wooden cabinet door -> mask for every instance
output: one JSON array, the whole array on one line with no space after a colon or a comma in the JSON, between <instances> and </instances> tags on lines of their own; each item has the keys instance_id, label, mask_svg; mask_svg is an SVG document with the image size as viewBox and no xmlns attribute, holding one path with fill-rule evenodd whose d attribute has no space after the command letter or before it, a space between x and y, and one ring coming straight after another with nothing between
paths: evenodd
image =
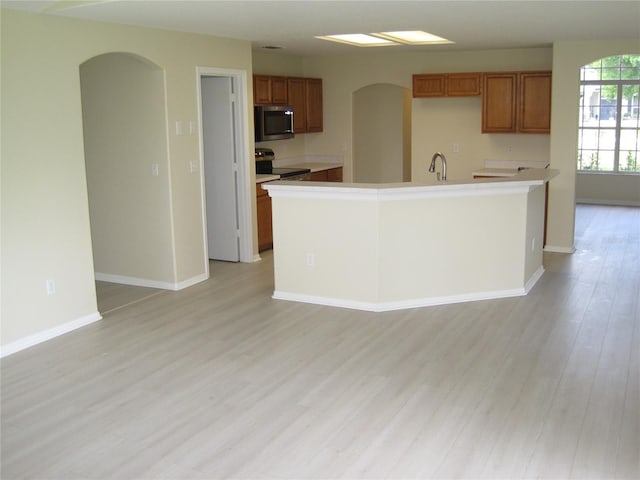
<instances>
[{"instance_id":1,"label":"wooden cabinet door","mask_svg":"<svg viewBox=\"0 0 640 480\"><path fill-rule=\"evenodd\" d=\"M342 182L343 180L343 171L342 167L337 167L339 168L334 168L327 170L327 180L330 182Z\"/></svg>"},{"instance_id":2,"label":"wooden cabinet door","mask_svg":"<svg viewBox=\"0 0 640 480\"><path fill-rule=\"evenodd\" d=\"M328 180L328 175L327 170L323 170L321 171L313 172L312 171L310 180L312 181L327 182Z\"/></svg>"},{"instance_id":3,"label":"wooden cabinet door","mask_svg":"<svg viewBox=\"0 0 640 480\"><path fill-rule=\"evenodd\" d=\"M256 184L257 204L257 216L258 238L258 243L259 251L267 250L273 247L272 211L272 203L267 191L262 189L260 184Z\"/></svg>"},{"instance_id":4,"label":"wooden cabinet door","mask_svg":"<svg viewBox=\"0 0 640 480\"><path fill-rule=\"evenodd\" d=\"M305 79L306 85L306 132L323 132L323 104L322 79Z\"/></svg>"},{"instance_id":5,"label":"wooden cabinet door","mask_svg":"<svg viewBox=\"0 0 640 480\"><path fill-rule=\"evenodd\" d=\"M481 94L482 84L482 75L479 73L459 73L455 74L447 74L446 83L446 96L478 96Z\"/></svg>"},{"instance_id":6,"label":"wooden cabinet door","mask_svg":"<svg viewBox=\"0 0 640 480\"><path fill-rule=\"evenodd\" d=\"M287 89L287 79L288 78L284 77L270 76L271 88L271 103L273 104L286 105L288 100Z\"/></svg>"},{"instance_id":7,"label":"wooden cabinet door","mask_svg":"<svg viewBox=\"0 0 640 480\"><path fill-rule=\"evenodd\" d=\"M287 78L285 77L262 75L254 75L253 78L254 104L275 105L287 105Z\"/></svg>"},{"instance_id":8,"label":"wooden cabinet door","mask_svg":"<svg viewBox=\"0 0 640 480\"><path fill-rule=\"evenodd\" d=\"M413 76L413 97L419 98L422 97L441 97L446 95L446 74L417 74Z\"/></svg>"},{"instance_id":9,"label":"wooden cabinet door","mask_svg":"<svg viewBox=\"0 0 640 480\"><path fill-rule=\"evenodd\" d=\"M550 133L551 103L551 72L524 72L520 73L519 84L519 100L518 131L525 133Z\"/></svg>"},{"instance_id":10,"label":"wooden cabinet door","mask_svg":"<svg viewBox=\"0 0 640 480\"><path fill-rule=\"evenodd\" d=\"M302 133L306 132L306 89L305 80L302 78L289 77L287 80L287 89L288 97L287 104L293 108L294 112L294 134Z\"/></svg>"},{"instance_id":11,"label":"wooden cabinet door","mask_svg":"<svg viewBox=\"0 0 640 480\"><path fill-rule=\"evenodd\" d=\"M517 128L516 117L517 111L516 106L517 98L516 94L517 90L517 73L489 73L484 75L483 88L482 129L482 133L504 133L515 132Z\"/></svg>"},{"instance_id":12,"label":"wooden cabinet door","mask_svg":"<svg viewBox=\"0 0 640 480\"><path fill-rule=\"evenodd\" d=\"M265 75L253 75L253 84L254 104L271 104L271 86L270 77Z\"/></svg>"}]
</instances>

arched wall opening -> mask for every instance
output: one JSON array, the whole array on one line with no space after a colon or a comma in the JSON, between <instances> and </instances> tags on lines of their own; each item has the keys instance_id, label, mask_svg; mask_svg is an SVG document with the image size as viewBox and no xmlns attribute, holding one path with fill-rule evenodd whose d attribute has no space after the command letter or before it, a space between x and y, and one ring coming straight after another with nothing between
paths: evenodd
<instances>
[{"instance_id":1,"label":"arched wall opening","mask_svg":"<svg viewBox=\"0 0 640 480\"><path fill-rule=\"evenodd\" d=\"M579 115L578 130L578 169L576 181L576 202L615 205L640 206L640 163L638 138L640 83L639 54L628 53L612 55L591 59L580 68L581 73L580 101L577 106Z\"/></svg>"},{"instance_id":2,"label":"arched wall opening","mask_svg":"<svg viewBox=\"0 0 640 480\"><path fill-rule=\"evenodd\" d=\"M374 84L361 88L353 93L353 158L354 182L363 183L382 183L411 181L411 91L406 88L389 84Z\"/></svg>"},{"instance_id":3,"label":"arched wall opening","mask_svg":"<svg viewBox=\"0 0 640 480\"><path fill-rule=\"evenodd\" d=\"M164 70L148 60L134 54L115 52L93 57L80 65L80 72L85 159L94 267L96 279L117 283L150 287L168 288L175 283L175 275L170 200L170 174L168 156Z\"/></svg>"}]
</instances>

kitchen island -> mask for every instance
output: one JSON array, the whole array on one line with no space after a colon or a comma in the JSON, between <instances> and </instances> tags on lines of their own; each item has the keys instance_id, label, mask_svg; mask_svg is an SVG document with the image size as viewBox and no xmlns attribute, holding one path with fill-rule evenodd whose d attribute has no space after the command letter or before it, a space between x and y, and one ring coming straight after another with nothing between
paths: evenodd
<instances>
[{"instance_id":1,"label":"kitchen island","mask_svg":"<svg viewBox=\"0 0 640 480\"><path fill-rule=\"evenodd\" d=\"M428 184L405 183L387 184L339 184L315 182L271 182L263 186L272 198L275 290L273 298L374 311L382 311L527 294L543 273L542 258L545 199L545 184L558 172L547 169L529 169L508 178L469 179Z\"/></svg>"}]
</instances>

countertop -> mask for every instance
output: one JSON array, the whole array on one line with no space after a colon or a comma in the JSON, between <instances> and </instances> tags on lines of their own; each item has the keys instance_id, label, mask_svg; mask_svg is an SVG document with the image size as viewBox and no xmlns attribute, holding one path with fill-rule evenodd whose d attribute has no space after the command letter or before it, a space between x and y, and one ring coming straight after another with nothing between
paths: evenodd
<instances>
[{"instance_id":1,"label":"countertop","mask_svg":"<svg viewBox=\"0 0 640 480\"><path fill-rule=\"evenodd\" d=\"M303 162L299 163L286 164L277 165L288 168L293 168L310 169L312 173L320 171L343 167L343 165L338 163L314 162ZM276 175L264 174L256 174L256 183L261 183L279 180L279 177Z\"/></svg>"},{"instance_id":2,"label":"countertop","mask_svg":"<svg viewBox=\"0 0 640 480\"><path fill-rule=\"evenodd\" d=\"M510 160L484 160L484 167L471 172L473 176L482 177L512 177L516 175L521 171L532 169L544 169L549 167L549 161L527 160L512 161Z\"/></svg>"},{"instance_id":3,"label":"countertop","mask_svg":"<svg viewBox=\"0 0 640 480\"><path fill-rule=\"evenodd\" d=\"M510 168L484 168L473 171L472 174L473 176L482 177L512 177L518 174L518 169Z\"/></svg>"},{"instance_id":4,"label":"countertop","mask_svg":"<svg viewBox=\"0 0 640 480\"><path fill-rule=\"evenodd\" d=\"M517 171L514 175L490 178L477 178L451 179L444 182L420 183L411 182L378 184L354 183L307 182L301 181L283 181L271 182L261 188L268 190L271 196L277 195L281 192L286 194L305 195L316 195L337 197L396 198L410 196L442 196L475 195L490 192L506 192L533 188L543 185L558 174L558 170L533 168Z\"/></svg>"}]
</instances>

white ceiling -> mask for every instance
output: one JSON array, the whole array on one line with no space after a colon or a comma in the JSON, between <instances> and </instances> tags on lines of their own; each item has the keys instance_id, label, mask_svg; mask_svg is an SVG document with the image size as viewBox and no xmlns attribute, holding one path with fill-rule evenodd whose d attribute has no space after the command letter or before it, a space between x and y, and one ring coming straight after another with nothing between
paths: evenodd
<instances>
[{"instance_id":1,"label":"white ceiling","mask_svg":"<svg viewBox=\"0 0 640 480\"><path fill-rule=\"evenodd\" d=\"M59 16L154 27L249 40L255 49L268 45L285 47L279 52L300 55L362 53L362 48L314 39L318 35L406 30L423 30L454 41L456 45L379 47L374 51L392 51L467 50L550 46L554 41L619 39L640 38L640 1L454 1L289 0L281 1L155 0L1 0L2 6Z\"/></svg>"}]
</instances>

